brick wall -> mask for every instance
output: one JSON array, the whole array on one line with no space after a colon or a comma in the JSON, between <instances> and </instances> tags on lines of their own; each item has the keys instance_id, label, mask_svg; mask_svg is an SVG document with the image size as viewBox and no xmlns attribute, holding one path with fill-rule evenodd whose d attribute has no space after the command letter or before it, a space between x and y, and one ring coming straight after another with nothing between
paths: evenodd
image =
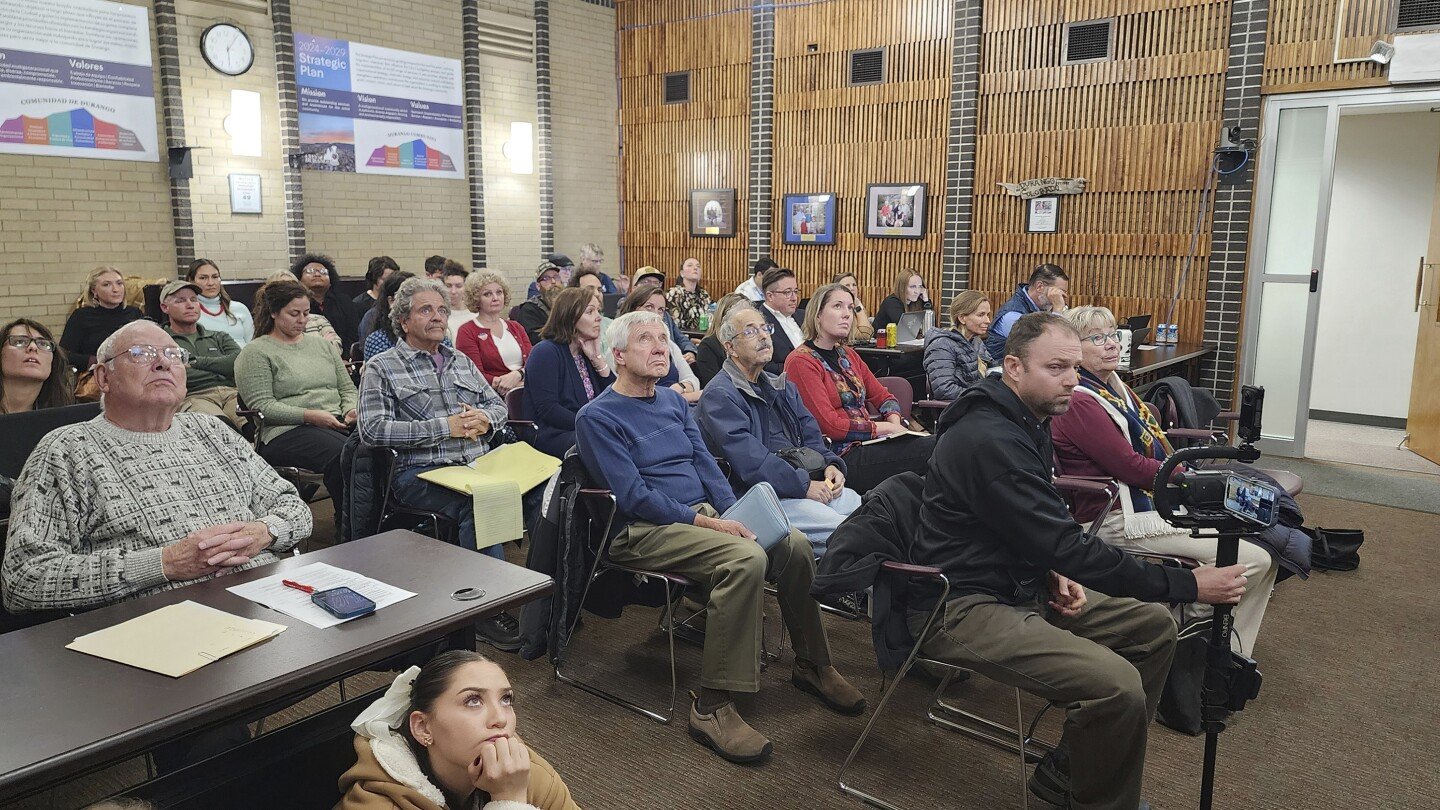
<instances>
[{"instance_id":1,"label":"brick wall","mask_svg":"<svg viewBox=\"0 0 1440 810\"><path fill-rule=\"evenodd\" d=\"M469 265L471 261L469 193L466 181L369 174L307 171L302 174L307 249L333 256L343 276L362 276L372 255L391 255L404 269L422 273L424 257L438 253ZM461 8L455 0L292 0L293 31L457 59L463 56Z\"/></svg>"},{"instance_id":2,"label":"brick wall","mask_svg":"<svg viewBox=\"0 0 1440 810\"><path fill-rule=\"evenodd\" d=\"M59 331L90 270L101 264L113 264L126 273L158 278L173 274L175 263L169 189L162 148L162 163L0 154L0 318L4 322L25 315ZM153 34L154 17L151 9L152 62L155 66L157 130L164 145L159 83L159 57ZM151 7L148 0L131 4Z\"/></svg>"},{"instance_id":3,"label":"brick wall","mask_svg":"<svg viewBox=\"0 0 1440 810\"><path fill-rule=\"evenodd\" d=\"M550 0L551 60L555 249L577 260L581 244L594 241L606 254L602 269L611 274L620 272L618 184L618 145L615 35L616 10L585 0Z\"/></svg>"}]
</instances>

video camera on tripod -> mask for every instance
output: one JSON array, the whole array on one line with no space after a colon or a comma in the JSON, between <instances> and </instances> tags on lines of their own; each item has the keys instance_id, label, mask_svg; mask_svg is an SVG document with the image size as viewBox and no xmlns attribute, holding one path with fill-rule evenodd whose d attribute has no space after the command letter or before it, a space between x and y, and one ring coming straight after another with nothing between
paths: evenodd
<instances>
[{"instance_id":1,"label":"video camera on tripod","mask_svg":"<svg viewBox=\"0 0 1440 810\"><path fill-rule=\"evenodd\" d=\"M1262 453L1252 444L1260 439L1264 388L1245 385L1242 389L1238 430L1239 446L1215 445L1181 449L1171 454L1158 470L1153 489L1155 509L1170 525L1190 530L1192 537L1217 540L1216 567L1236 565L1240 538L1276 524L1279 493L1272 485L1228 469L1190 468L1177 473L1177 467L1213 459L1253 463ZM1224 729L1227 712L1238 712L1259 693L1262 677L1255 660L1230 650L1230 640L1233 624L1232 605L1216 605L1207 652L1202 717L1206 741L1200 808L1206 810L1211 807L1218 735Z\"/></svg>"}]
</instances>

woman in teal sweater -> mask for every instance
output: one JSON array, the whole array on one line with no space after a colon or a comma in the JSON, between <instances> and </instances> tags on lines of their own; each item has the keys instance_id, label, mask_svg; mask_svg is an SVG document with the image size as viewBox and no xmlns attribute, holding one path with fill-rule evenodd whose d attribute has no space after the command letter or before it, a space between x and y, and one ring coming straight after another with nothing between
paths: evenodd
<instances>
[{"instance_id":1,"label":"woman in teal sweater","mask_svg":"<svg viewBox=\"0 0 1440 810\"><path fill-rule=\"evenodd\" d=\"M256 292L254 313L255 338L240 351L234 367L239 396L248 408L259 410L264 422L257 439L257 452L273 465L298 467L321 472L335 507L337 524L343 512L343 481L340 468L341 451L357 416L358 393L333 343L305 332L310 306L307 290L291 279L266 283Z\"/></svg>"}]
</instances>

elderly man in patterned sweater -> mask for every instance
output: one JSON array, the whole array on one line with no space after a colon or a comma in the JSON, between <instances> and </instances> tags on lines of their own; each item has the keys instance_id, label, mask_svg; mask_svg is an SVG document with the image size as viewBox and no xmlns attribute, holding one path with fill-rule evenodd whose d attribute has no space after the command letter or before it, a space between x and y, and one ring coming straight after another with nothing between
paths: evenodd
<instances>
[{"instance_id":1,"label":"elderly man in patterned sweater","mask_svg":"<svg viewBox=\"0 0 1440 810\"><path fill-rule=\"evenodd\" d=\"M88 609L270 562L311 533L313 516L292 485L278 476L234 430L210 415L176 412L185 396L187 354L160 326L142 320L124 326L103 343L98 351L96 377L103 395L104 412L92 421L60 428L41 439L17 481L7 546L0 572L4 607L13 612L56 609Z\"/></svg>"}]
</instances>

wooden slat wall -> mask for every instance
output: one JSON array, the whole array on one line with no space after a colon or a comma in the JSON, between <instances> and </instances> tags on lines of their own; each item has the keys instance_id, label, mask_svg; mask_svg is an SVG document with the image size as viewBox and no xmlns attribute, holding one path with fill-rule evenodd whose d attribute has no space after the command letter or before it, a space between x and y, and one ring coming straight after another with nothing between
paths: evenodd
<instances>
[{"instance_id":1,"label":"wooden slat wall","mask_svg":"<svg viewBox=\"0 0 1440 810\"><path fill-rule=\"evenodd\" d=\"M671 284L678 278L679 266L689 255L701 259L707 288L713 293L728 292L745 278L748 147L750 20L747 0L621 0L617 4L619 23L620 120L622 131L621 187L623 224L620 239L627 274L647 264L664 270ZM736 188L737 229L734 238L691 238L688 231L688 191L703 188ZM690 103L665 105L663 75L683 70L692 70Z\"/></svg>"},{"instance_id":2,"label":"wooden slat wall","mask_svg":"<svg viewBox=\"0 0 1440 810\"><path fill-rule=\"evenodd\" d=\"M1395 0L1270 0L1267 40L1262 87L1263 93L1284 93L1383 86L1387 84L1383 67L1370 62L1334 64L1336 53L1336 16L1344 2L1338 57L1342 59L1367 57L1375 40L1394 41L1390 29Z\"/></svg>"},{"instance_id":3,"label":"wooden slat wall","mask_svg":"<svg viewBox=\"0 0 1440 810\"><path fill-rule=\"evenodd\" d=\"M864 303L872 313L888 292L899 269L913 269L924 277L934 296L939 295L948 107L951 61L951 0L910 0L898 3L877 3L870 0L835 0L776 10L774 157L772 259L794 270L805 295L842 270L856 272ZM862 232L867 185L928 183L926 233L923 239L866 239ZM836 192L839 232L834 246L784 245L784 217L780 209L785 194ZM887 46L886 81L881 85L852 87L846 83L850 50Z\"/></svg>"},{"instance_id":4,"label":"wooden slat wall","mask_svg":"<svg viewBox=\"0 0 1440 810\"><path fill-rule=\"evenodd\" d=\"M991 0L984 8L971 287L986 291L998 306L1040 262L1057 262L1071 275L1071 303L1107 305L1119 317L1147 313L1162 321L1187 252L1211 156L1220 131L1230 4L1224 0ZM996 184L1048 176L1088 178L1084 194L1061 196L1059 234L1026 234L1023 203ZM1115 60L1085 65L1061 66L1063 23L1116 16ZM1208 216L1202 223L1195 254L1176 312L1182 340L1198 340L1202 333L1210 233Z\"/></svg>"}]
</instances>

